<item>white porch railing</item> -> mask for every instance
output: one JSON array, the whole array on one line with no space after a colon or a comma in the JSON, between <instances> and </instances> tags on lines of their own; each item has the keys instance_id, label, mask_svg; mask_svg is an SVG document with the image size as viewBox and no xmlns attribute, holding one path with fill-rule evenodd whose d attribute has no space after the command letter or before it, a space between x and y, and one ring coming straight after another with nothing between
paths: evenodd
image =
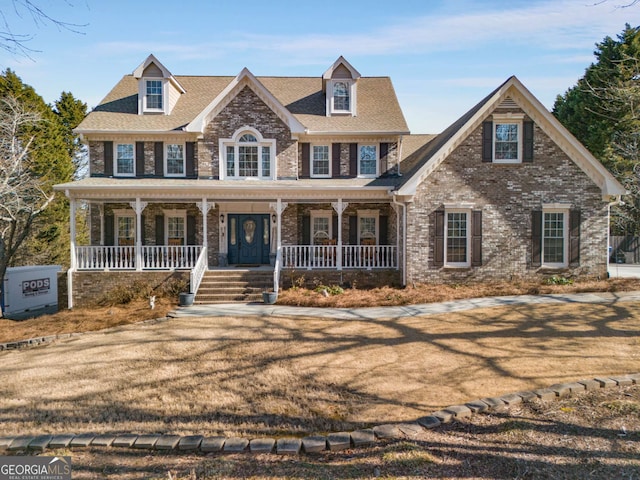
<instances>
[{"instance_id":1,"label":"white porch railing","mask_svg":"<svg viewBox=\"0 0 640 480\"><path fill-rule=\"evenodd\" d=\"M208 259L207 250L203 248L201 251L197 261L195 265L190 274L190 293L197 293L200 284L204 275L204 274L208 267Z\"/></svg>"},{"instance_id":2,"label":"white porch railing","mask_svg":"<svg viewBox=\"0 0 640 480\"><path fill-rule=\"evenodd\" d=\"M397 268L397 247L393 245L344 245L340 247L333 245L282 245L282 268L297 269L340 268L349 269ZM337 248L342 248L342 265L338 264Z\"/></svg>"},{"instance_id":3,"label":"white porch railing","mask_svg":"<svg viewBox=\"0 0 640 480\"><path fill-rule=\"evenodd\" d=\"M136 255L134 246L76 246L76 261L77 269L82 270L115 270L136 269Z\"/></svg>"},{"instance_id":4,"label":"white porch railing","mask_svg":"<svg viewBox=\"0 0 640 480\"><path fill-rule=\"evenodd\" d=\"M187 246L181 245L177 246L171 245L169 246L142 246L142 253L143 269L157 269L161 270L174 269L186 269L193 268L196 264L199 255L202 250L202 246L189 245Z\"/></svg>"},{"instance_id":5,"label":"white porch railing","mask_svg":"<svg viewBox=\"0 0 640 480\"><path fill-rule=\"evenodd\" d=\"M76 246L76 264L78 270L136 270L136 246ZM142 270L149 270L154 269L161 270L184 269L194 268L199 255L202 250L202 246L190 246L141 246L141 252Z\"/></svg>"}]
</instances>

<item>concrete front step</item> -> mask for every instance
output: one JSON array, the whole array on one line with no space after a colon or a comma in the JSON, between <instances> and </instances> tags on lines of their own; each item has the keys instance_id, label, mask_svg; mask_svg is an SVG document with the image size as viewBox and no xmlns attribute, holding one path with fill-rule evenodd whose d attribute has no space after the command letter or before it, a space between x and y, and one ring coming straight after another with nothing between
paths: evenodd
<instances>
[{"instance_id":1,"label":"concrete front step","mask_svg":"<svg viewBox=\"0 0 640 480\"><path fill-rule=\"evenodd\" d=\"M262 292L273 288L273 271L269 270L243 270L225 269L223 270L214 270L206 272L202 280L194 301L195 304L237 303L258 302L262 302Z\"/></svg>"}]
</instances>

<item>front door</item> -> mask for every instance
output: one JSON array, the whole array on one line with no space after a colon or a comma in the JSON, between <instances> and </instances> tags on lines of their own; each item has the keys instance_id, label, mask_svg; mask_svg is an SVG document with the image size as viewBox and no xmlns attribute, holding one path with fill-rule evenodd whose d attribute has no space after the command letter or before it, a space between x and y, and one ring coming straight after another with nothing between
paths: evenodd
<instances>
[{"instance_id":1,"label":"front door","mask_svg":"<svg viewBox=\"0 0 640 480\"><path fill-rule=\"evenodd\" d=\"M256 265L269 263L270 242L269 215L255 214L228 214L228 221L229 228L228 241L228 258L229 264L235 264Z\"/></svg>"}]
</instances>

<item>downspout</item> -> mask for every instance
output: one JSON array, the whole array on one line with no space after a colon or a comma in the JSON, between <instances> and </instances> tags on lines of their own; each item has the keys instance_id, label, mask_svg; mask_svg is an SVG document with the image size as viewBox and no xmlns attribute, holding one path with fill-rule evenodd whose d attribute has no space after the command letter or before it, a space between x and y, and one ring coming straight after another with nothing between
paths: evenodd
<instances>
[{"instance_id":1,"label":"downspout","mask_svg":"<svg viewBox=\"0 0 640 480\"><path fill-rule=\"evenodd\" d=\"M607 217L608 223L607 221L608 226L607 231L607 256L606 254L607 262L607 277L609 277L610 254L609 250L610 244L610 211L612 206L624 204L621 199L621 195L616 195L612 201L607 204Z\"/></svg>"},{"instance_id":2,"label":"downspout","mask_svg":"<svg viewBox=\"0 0 640 480\"><path fill-rule=\"evenodd\" d=\"M393 198L392 200L393 204L397 205L402 207L402 223L403 221L402 231L402 287L406 286L407 280L407 274L406 270L407 260L406 250L407 240L406 228L407 224L406 217L406 203L397 201L397 194L393 192Z\"/></svg>"}]
</instances>

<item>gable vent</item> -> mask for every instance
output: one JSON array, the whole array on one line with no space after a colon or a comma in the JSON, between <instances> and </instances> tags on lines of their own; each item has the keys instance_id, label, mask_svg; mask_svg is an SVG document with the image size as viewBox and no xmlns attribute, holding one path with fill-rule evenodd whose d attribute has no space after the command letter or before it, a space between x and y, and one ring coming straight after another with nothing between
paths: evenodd
<instances>
[{"instance_id":1,"label":"gable vent","mask_svg":"<svg viewBox=\"0 0 640 480\"><path fill-rule=\"evenodd\" d=\"M506 97L499 105L498 108L518 108L518 106L514 100L510 97Z\"/></svg>"}]
</instances>

